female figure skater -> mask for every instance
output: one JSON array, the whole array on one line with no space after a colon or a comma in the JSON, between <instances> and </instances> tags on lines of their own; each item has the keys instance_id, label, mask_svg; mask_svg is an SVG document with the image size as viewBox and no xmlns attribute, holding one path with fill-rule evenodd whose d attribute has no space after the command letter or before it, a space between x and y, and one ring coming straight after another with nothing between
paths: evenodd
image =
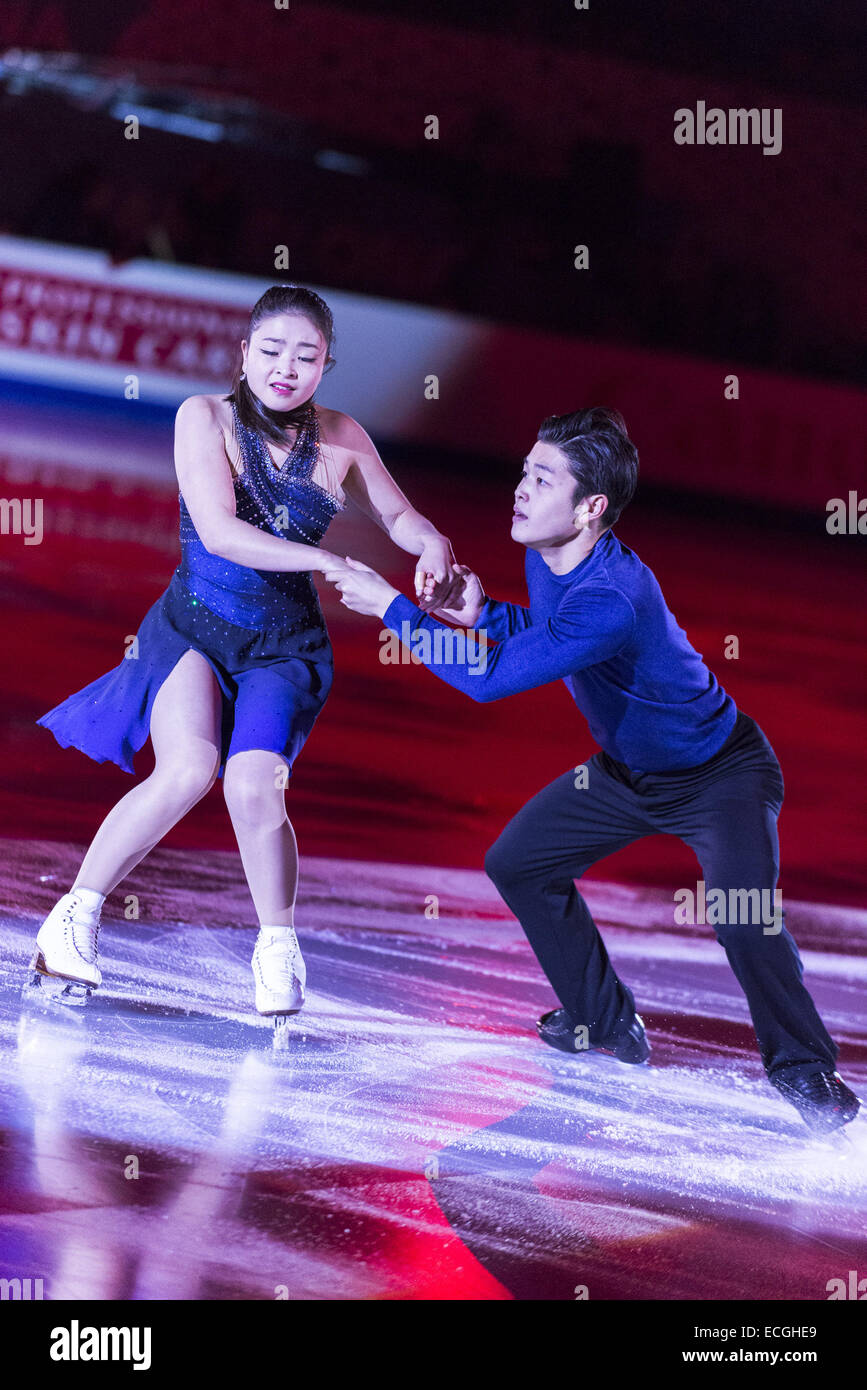
<instances>
[{"instance_id":1,"label":"female figure skater","mask_svg":"<svg viewBox=\"0 0 867 1390\"><path fill-rule=\"evenodd\" d=\"M319 547L330 522L350 497L401 549L418 556L415 591L424 607L448 601L459 585L450 543L409 501L390 475L365 431L350 416L313 404L315 389L334 360L332 312L318 295L300 286L280 285L269 289L254 306L229 396L190 396L175 415L175 460L179 484L181 562L119 665L38 719L64 747L75 746L99 762L111 760L132 774L132 756L151 735L155 769L112 808L89 847L70 892L56 904L37 933L33 983L45 986L51 976L68 999L99 985L98 934L102 901L210 788L219 774L260 927L252 959L256 1008L262 1015L287 1015L303 1007L306 970L293 925L298 872L297 843L283 800L286 779L332 687L333 654L311 573L342 568L343 560Z\"/></svg>"}]
</instances>

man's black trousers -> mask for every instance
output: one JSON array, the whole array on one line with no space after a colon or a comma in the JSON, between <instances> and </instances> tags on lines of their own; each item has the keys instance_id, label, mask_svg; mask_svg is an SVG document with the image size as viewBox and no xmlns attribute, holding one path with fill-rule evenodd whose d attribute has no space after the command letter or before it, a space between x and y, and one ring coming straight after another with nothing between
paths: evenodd
<instances>
[{"instance_id":1,"label":"man's black trousers","mask_svg":"<svg viewBox=\"0 0 867 1390\"><path fill-rule=\"evenodd\" d=\"M597 861L644 836L660 833L674 834L695 850L708 896L714 888L726 890L722 914L713 929L746 996L766 1073L770 1076L787 1069L789 1077L817 1070L835 1070L837 1051L802 981L803 968L796 944L779 918L774 928L745 909L747 894L735 895L730 890L761 890L748 899L751 907L765 889L764 902L772 905L779 871L777 820L785 793L780 766L767 737L753 719L739 711L734 730L717 755L701 765L675 772L634 774L602 752L587 760L587 786L572 769L539 792L517 813L485 856L485 869L521 925L560 1002L575 1025L587 1025L589 1045L606 1041L629 1025L636 1009L631 991L618 979L586 904L573 882Z\"/></svg>"}]
</instances>

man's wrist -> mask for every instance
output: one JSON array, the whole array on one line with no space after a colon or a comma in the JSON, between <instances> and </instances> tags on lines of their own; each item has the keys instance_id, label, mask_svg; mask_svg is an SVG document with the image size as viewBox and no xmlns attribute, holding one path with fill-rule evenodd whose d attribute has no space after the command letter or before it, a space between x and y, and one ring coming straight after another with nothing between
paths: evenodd
<instances>
[{"instance_id":1,"label":"man's wrist","mask_svg":"<svg viewBox=\"0 0 867 1390\"><path fill-rule=\"evenodd\" d=\"M481 620L487 606L491 601L485 593L482 598L479 604L478 611L473 620L474 621L468 625L475 629Z\"/></svg>"},{"instance_id":2,"label":"man's wrist","mask_svg":"<svg viewBox=\"0 0 867 1390\"><path fill-rule=\"evenodd\" d=\"M395 598L399 596L401 591L388 583L384 583L383 594L377 611L380 618L384 618L386 612Z\"/></svg>"}]
</instances>

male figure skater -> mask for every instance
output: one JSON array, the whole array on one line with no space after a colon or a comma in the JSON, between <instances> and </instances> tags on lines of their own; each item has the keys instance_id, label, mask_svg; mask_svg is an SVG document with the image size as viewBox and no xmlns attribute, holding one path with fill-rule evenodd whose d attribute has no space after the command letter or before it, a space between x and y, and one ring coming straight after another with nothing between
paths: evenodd
<instances>
[{"instance_id":1,"label":"male figure skater","mask_svg":"<svg viewBox=\"0 0 867 1390\"><path fill-rule=\"evenodd\" d=\"M520 810L487 853L484 868L520 922L561 1004L536 1023L540 1039L567 1052L588 1046L635 1065L647 1061L649 1048L632 993L618 978L575 880L602 857L650 833L674 833L696 852L709 901L717 889L714 929L747 998L767 1078L815 1130L833 1130L853 1120L861 1103L835 1070L837 1051L802 981L801 956L781 920L750 909L773 898L778 875L777 820L783 800L783 780L774 751L758 724L738 709L676 624L653 574L611 530L637 487L638 457L621 416L611 409L591 408L544 420L516 488L511 537L525 546L529 607L490 599L475 574L464 566L462 599L435 613L494 640L483 661L444 641L450 630L366 566L350 560L355 573L333 572L346 607L381 618L441 680L483 703L563 678L602 751L554 780Z\"/></svg>"}]
</instances>

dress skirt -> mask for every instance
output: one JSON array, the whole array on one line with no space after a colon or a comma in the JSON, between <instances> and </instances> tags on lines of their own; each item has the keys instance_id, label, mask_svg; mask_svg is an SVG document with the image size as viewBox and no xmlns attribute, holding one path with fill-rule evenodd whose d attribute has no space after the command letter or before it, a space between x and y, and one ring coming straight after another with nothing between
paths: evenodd
<instances>
[{"instance_id":1,"label":"dress skirt","mask_svg":"<svg viewBox=\"0 0 867 1390\"><path fill-rule=\"evenodd\" d=\"M327 698L333 678L333 653L311 578L303 576L310 589L300 604L283 603L263 620L250 610L239 613L251 626L239 626L203 603L200 589L180 565L167 588L148 611L128 652L116 667L41 716L36 723L50 730L62 747L76 747L97 762L113 761L126 772L134 773L133 758L149 736L151 711L158 690L186 650L195 649L210 663L222 693L221 757L220 776L229 757L240 751L263 749L282 756L290 770Z\"/></svg>"}]
</instances>

